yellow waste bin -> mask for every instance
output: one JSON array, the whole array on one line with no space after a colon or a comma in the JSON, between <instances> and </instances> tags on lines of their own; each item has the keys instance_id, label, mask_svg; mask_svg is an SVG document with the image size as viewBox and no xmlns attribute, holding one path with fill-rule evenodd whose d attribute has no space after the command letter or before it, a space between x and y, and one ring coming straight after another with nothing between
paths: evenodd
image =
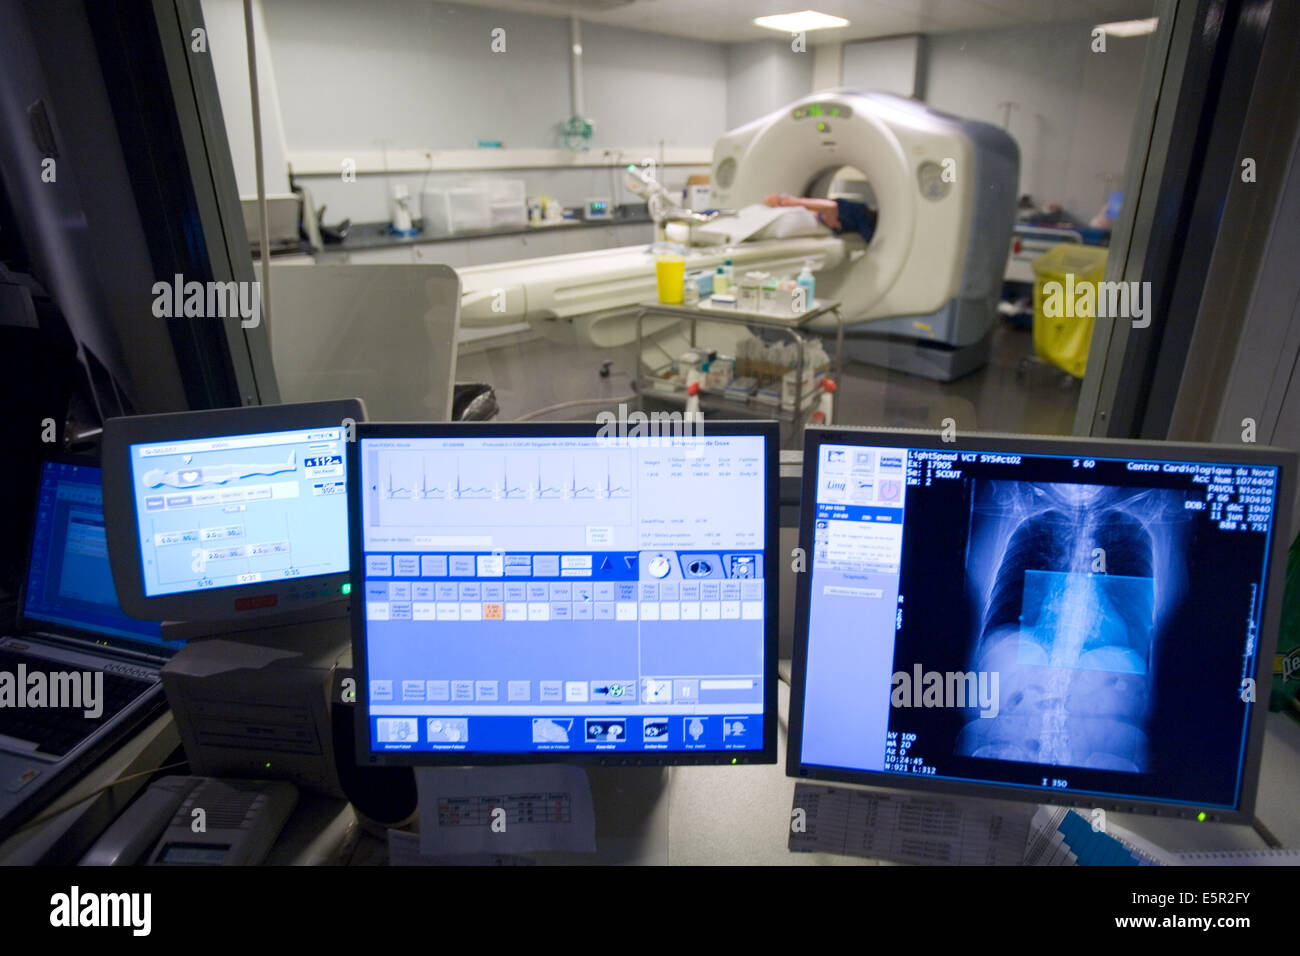
<instances>
[{"instance_id":1,"label":"yellow waste bin","mask_svg":"<svg viewBox=\"0 0 1300 956\"><path fill-rule=\"evenodd\" d=\"M1077 378L1084 378L1095 317L1099 283L1104 279L1107 250L1101 247L1065 242L1052 248L1031 262L1035 277L1033 298L1034 310L1032 333L1035 351L1038 357Z\"/></svg>"},{"instance_id":2,"label":"yellow waste bin","mask_svg":"<svg viewBox=\"0 0 1300 956\"><path fill-rule=\"evenodd\" d=\"M684 272L685 261L683 257L677 256L661 256L656 261L656 273L658 298L661 303L670 304L681 304L683 300Z\"/></svg>"}]
</instances>

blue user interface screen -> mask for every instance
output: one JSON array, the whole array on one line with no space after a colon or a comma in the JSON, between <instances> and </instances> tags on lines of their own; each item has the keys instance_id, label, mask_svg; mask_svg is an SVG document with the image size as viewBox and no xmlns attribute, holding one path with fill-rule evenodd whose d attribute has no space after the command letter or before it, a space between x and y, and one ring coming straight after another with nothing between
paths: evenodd
<instances>
[{"instance_id":1,"label":"blue user interface screen","mask_svg":"<svg viewBox=\"0 0 1300 956\"><path fill-rule=\"evenodd\" d=\"M28 621L110 636L123 637L169 647L181 647L184 642L162 642L159 623L130 618L120 609L110 568L105 531L100 470L97 466L46 461L42 467L23 613Z\"/></svg>"},{"instance_id":2,"label":"blue user interface screen","mask_svg":"<svg viewBox=\"0 0 1300 956\"><path fill-rule=\"evenodd\" d=\"M148 597L346 572L349 568L346 501L346 462L343 426L131 445L130 454L144 593Z\"/></svg>"},{"instance_id":3,"label":"blue user interface screen","mask_svg":"<svg viewBox=\"0 0 1300 956\"><path fill-rule=\"evenodd\" d=\"M1099 459L826 443L817 452L802 747L804 765L1232 809L1239 801L1279 474L1275 466L1131 459Z\"/></svg>"},{"instance_id":4,"label":"blue user interface screen","mask_svg":"<svg viewBox=\"0 0 1300 956\"><path fill-rule=\"evenodd\" d=\"M547 437L361 439L365 633L370 738L372 751L458 751L505 754L559 752L743 751L763 749L766 450L763 436L731 435L654 440Z\"/></svg>"}]
</instances>

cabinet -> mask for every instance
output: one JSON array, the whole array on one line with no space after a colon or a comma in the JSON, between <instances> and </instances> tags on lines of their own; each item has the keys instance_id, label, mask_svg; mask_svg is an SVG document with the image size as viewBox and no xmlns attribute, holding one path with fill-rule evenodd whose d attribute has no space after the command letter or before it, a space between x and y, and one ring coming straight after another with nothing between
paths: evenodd
<instances>
[{"instance_id":1,"label":"cabinet","mask_svg":"<svg viewBox=\"0 0 1300 956\"><path fill-rule=\"evenodd\" d=\"M409 245L394 246L372 249L357 250L348 253L348 263L353 264L408 264L414 261L412 254L413 247Z\"/></svg>"},{"instance_id":2,"label":"cabinet","mask_svg":"<svg viewBox=\"0 0 1300 956\"><path fill-rule=\"evenodd\" d=\"M469 247L473 240L463 240L416 244L411 247L414 261L421 264L441 264L456 268L470 265Z\"/></svg>"}]
</instances>

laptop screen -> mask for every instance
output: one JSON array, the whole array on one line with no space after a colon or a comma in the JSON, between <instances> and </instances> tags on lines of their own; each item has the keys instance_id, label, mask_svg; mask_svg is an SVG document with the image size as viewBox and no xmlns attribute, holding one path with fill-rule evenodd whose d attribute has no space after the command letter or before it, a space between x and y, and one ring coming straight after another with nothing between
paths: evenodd
<instances>
[{"instance_id":1,"label":"laptop screen","mask_svg":"<svg viewBox=\"0 0 1300 956\"><path fill-rule=\"evenodd\" d=\"M52 627L72 628L106 636L124 637L168 648L181 647L183 642L163 642L158 622L131 619L120 609L110 569L105 533L100 467L91 465L46 461L42 467L23 614L28 621Z\"/></svg>"}]
</instances>

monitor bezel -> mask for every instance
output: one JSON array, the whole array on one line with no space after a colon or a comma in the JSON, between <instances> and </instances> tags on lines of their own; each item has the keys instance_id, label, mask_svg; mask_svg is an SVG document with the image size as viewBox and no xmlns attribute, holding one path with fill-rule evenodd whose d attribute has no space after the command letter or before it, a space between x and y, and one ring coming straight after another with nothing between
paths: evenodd
<instances>
[{"instance_id":1,"label":"monitor bezel","mask_svg":"<svg viewBox=\"0 0 1300 956\"><path fill-rule=\"evenodd\" d=\"M1022 786L918 777L895 773L806 764L801 759L812 570L811 561L796 582L786 776L797 778L939 794L1041 803L1196 820L1202 811L1209 821L1244 823L1253 819L1282 599L1298 458L1295 451L1265 446L1182 443L1086 437L1021 435L958 431L945 437L943 431L825 426L805 429L798 542L805 555L811 555L817 484L818 450L822 444L874 445L904 448L929 448L942 451L1005 451L1013 453L1063 456L1270 465L1279 468L1274 522L1256 662L1256 698L1249 712L1246 754L1242 766L1238 807L1196 806L1154 798L1105 796Z\"/></svg>"},{"instance_id":2,"label":"monitor bezel","mask_svg":"<svg viewBox=\"0 0 1300 956\"><path fill-rule=\"evenodd\" d=\"M144 594L142 556L137 529L130 449L132 445L264 433L306 428L346 426L364 421L365 409L360 398L317 402L259 406L113 418L104 423L102 454L105 514L111 565L120 604L127 615L148 620L195 622L245 621L348 600L340 591L350 579L349 571L153 596ZM310 582L314 591L329 597L286 601L286 596Z\"/></svg>"},{"instance_id":3,"label":"monitor bezel","mask_svg":"<svg viewBox=\"0 0 1300 956\"><path fill-rule=\"evenodd\" d=\"M763 715L763 746L761 750L667 751L621 753L558 751L509 753L464 751L371 751L370 746L364 588L364 540L361 530L361 485L349 483L349 535L351 546L352 588L357 599L352 602L352 654L355 683L354 731L357 763L361 766L488 766L553 763L606 766L745 765L777 763L778 698L778 550L779 546L778 499L779 422L768 420L740 421L706 421L698 428L701 437L754 435L765 439L765 543ZM360 452L365 439L534 436L543 437L601 437L607 425L589 420L572 422L482 423L474 422L417 424L370 423L357 426L357 440L348 445L349 473L361 476Z\"/></svg>"}]
</instances>

